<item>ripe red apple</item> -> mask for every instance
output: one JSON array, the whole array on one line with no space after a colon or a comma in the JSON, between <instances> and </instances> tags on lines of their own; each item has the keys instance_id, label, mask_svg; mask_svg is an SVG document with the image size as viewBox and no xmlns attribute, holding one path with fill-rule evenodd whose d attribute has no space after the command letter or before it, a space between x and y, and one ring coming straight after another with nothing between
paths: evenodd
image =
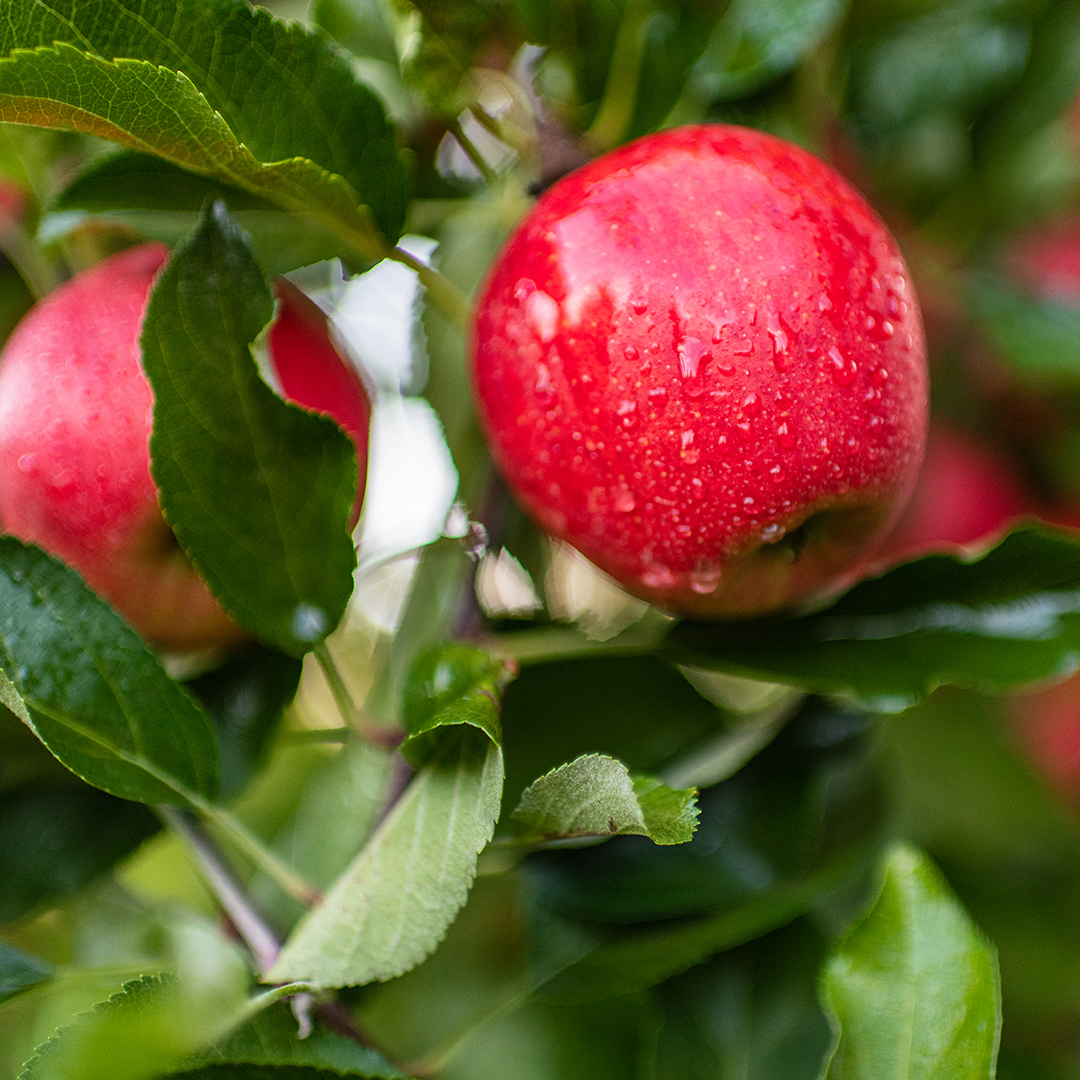
<instances>
[{"instance_id":1,"label":"ripe red apple","mask_svg":"<svg viewBox=\"0 0 1080 1080\"><path fill-rule=\"evenodd\" d=\"M479 412L496 462L522 503L546 531L569 542L633 593L699 617L743 615L774 609L833 590L847 581L897 514L916 477L928 419L925 347L917 303L895 241L858 193L832 169L800 148L755 130L719 125L677 129L642 138L588 164L549 189L509 239L480 291L472 332L473 374Z\"/></svg>"},{"instance_id":2,"label":"ripe red apple","mask_svg":"<svg viewBox=\"0 0 1080 1080\"><path fill-rule=\"evenodd\" d=\"M182 551L161 512L148 462L154 397L140 363L139 335L151 284L170 254L164 245L149 242L109 258L75 277L35 306L14 331L0 356L0 522L5 531L42 547L71 565L153 645L179 651L225 643L244 635L219 606ZM369 401L360 378L332 345L325 317L312 302L287 281L275 282L279 310L269 334L270 358L285 395L297 404L332 415L352 437L357 450L359 483L352 521L358 518L366 477Z\"/></svg>"},{"instance_id":3,"label":"ripe red apple","mask_svg":"<svg viewBox=\"0 0 1080 1080\"><path fill-rule=\"evenodd\" d=\"M935 551L952 551L989 540L1005 530L1015 518L1036 512L1036 501L1028 494L1018 472L1003 454L979 438L939 421L931 424L924 458L912 496L899 521L875 557L875 563L885 564L913 558Z\"/></svg>"}]
</instances>

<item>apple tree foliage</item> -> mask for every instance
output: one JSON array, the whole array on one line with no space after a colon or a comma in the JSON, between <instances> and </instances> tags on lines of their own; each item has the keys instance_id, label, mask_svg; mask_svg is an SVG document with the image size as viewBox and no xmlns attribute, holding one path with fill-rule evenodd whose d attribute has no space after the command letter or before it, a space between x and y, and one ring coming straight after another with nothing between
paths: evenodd
<instances>
[{"instance_id":1,"label":"apple tree foliage","mask_svg":"<svg viewBox=\"0 0 1080 1080\"><path fill-rule=\"evenodd\" d=\"M0 1074L20 1078L293 1078L909 1080L1080 1076L1080 768L1062 784L1080 729L1055 744L1057 787L1038 770L1012 705L1019 690L1069 676L1080 666L1080 541L1073 532L1030 520L993 545L894 566L813 611L734 624L678 620L623 595L534 531L493 476L468 400L463 329L471 294L506 234L543 187L589 157L664 125L715 120L750 124L802 143L853 177L897 233L921 296L930 337L935 414L997 440L1054 521L1080 498L1080 296L1034 295L1009 268L1010 238L1034 223L1066 220L1080 200L1080 6L1069 0L280 0L6 0L0 7L0 171L24 202L0 221L0 334L63 277L145 237L169 241L174 254L151 299L141 346L156 398L152 469L180 542L253 639L226 657L157 657L70 569L8 537L0 549ZM269 279L286 273L330 303L392 263L417 282L408 370L380 382L378 408L426 404L438 418L458 474L457 501L442 532L414 551L381 561L347 535L355 466L348 439L328 420L285 406L259 377L260 336L273 313ZM401 585L390 617L372 614L377 583Z\"/></svg>"}]
</instances>

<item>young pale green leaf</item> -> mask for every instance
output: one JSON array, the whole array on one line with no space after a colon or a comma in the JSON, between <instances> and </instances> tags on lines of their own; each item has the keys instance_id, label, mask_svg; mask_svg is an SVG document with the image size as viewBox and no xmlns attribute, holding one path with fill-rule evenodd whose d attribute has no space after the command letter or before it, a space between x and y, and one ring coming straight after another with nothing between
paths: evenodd
<instances>
[{"instance_id":1,"label":"young pale green leaf","mask_svg":"<svg viewBox=\"0 0 1080 1080\"><path fill-rule=\"evenodd\" d=\"M503 773L501 750L489 740L466 727L442 740L360 854L317 907L295 928L265 980L271 982L304 980L328 987L357 985L394 978L421 962L438 944L464 902L475 875L477 856L491 838L500 803Z\"/></svg>"},{"instance_id":2,"label":"young pale green leaf","mask_svg":"<svg viewBox=\"0 0 1080 1080\"><path fill-rule=\"evenodd\" d=\"M241 234L220 205L207 209L199 229L163 270L151 296L142 334L143 360L155 394L151 460L163 508L182 546L223 606L247 630L292 656L303 655L335 628L351 593L355 554L347 526L356 486L356 456L350 440L333 421L284 402L261 378L249 347L273 314L273 298Z\"/></svg>"},{"instance_id":3,"label":"young pale green leaf","mask_svg":"<svg viewBox=\"0 0 1080 1080\"><path fill-rule=\"evenodd\" d=\"M513 676L514 670L507 662L467 645L448 643L425 650L414 663L404 690L402 714L408 737L400 749L412 765L419 766L435 753L446 734L445 729L464 725L478 729L497 745L501 743L500 706L503 691Z\"/></svg>"},{"instance_id":4,"label":"young pale green leaf","mask_svg":"<svg viewBox=\"0 0 1080 1080\"><path fill-rule=\"evenodd\" d=\"M1072 533L1032 524L1017 528L993 549L975 559L941 555L919 559L856 586L827 609L799 618L777 618L741 623L681 623L668 638L674 657L736 673L790 683L818 692L850 694L883 711L904 709L940 685L959 685L996 692L1071 673L1080 654L1080 540Z\"/></svg>"},{"instance_id":5,"label":"young pale green leaf","mask_svg":"<svg viewBox=\"0 0 1080 1080\"><path fill-rule=\"evenodd\" d=\"M25 1064L17 1080L148 1080L166 1073L204 1043L219 1037L242 1018L245 1003L239 985L227 999L204 988L188 987L173 975L144 976L125 984L120 991L56 1032Z\"/></svg>"},{"instance_id":6,"label":"young pale green leaf","mask_svg":"<svg viewBox=\"0 0 1080 1080\"><path fill-rule=\"evenodd\" d=\"M213 798L217 788L217 753L209 720L194 702L165 672L137 635L69 569L36 548L25 546L13 538L0 536L0 701L19 716L62 763L93 786L125 799L185 806L192 797Z\"/></svg>"},{"instance_id":7,"label":"young pale green leaf","mask_svg":"<svg viewBox=\"0 0 1080 1080\"><path fill-rule=\"evenodd\" d=\"M210 1048L201 1051L169 1075L188 1080L250 1080L281 1074L293 1080L318 1080L345 1077L358 1077L367 1080L407 1080L406 1075L391 1065L381 1054L320 1026L301 1039L298 1033L297 1019L286 1004L280 1003L263 1011Z\"/></svg>"},{"instance_id":8,"label":"young pale green leaf","mask_svg":"<svg viewBox=\"0 0 1080 1080\"><path fill-rule=\"evenodd\" d=\"M393 132L375 95L357 80L343 55L297 24L285 25L237 0L200 0L197 13L178 0L159 0L151 6L131 0L104 0L91 6L71 0L46 5L38 0L9 0L0 33L0 120L83 130L162 157L174 163L334 224L343 244L367 260L381 257L386 239L397 240L407 203L407 178Z\"/></svg>"},{"instance_id":9,"label":"young pale green leaf","mask_svg":"<svg viewBox=\"0 0 1080 1080\"><path fill-rule=\"evenodd\" d=\"M526 789L513 815L520 828L519 837L526 842L539 842L557 839L625 834L645 836L661 845L686 843L692 838L698 816L695 790L674 791L649 778L632 778L623 763L605 755L593 754L583 756L544 775Z\"/></svg>"},{"instance_id":10,"label":"young pale green leaf","mask_svg":"<svg viewBox=\"0 0 1080 1080\"><path fill-rule=\"evenodd\" d=\"M54 973L52 966L0 940L0 1003L28 989L51 979Z\"/></svg>"},{"instance_id":11,"label":"young pale green leaf","mask_svg":"<svg viewBox=\"0 0 1080 1080\"><path fill-rule=\"evenodd\" d=\"M825 965L822 993L839 1035L826 1080L989 1080L994 1076L1001 1021L1000 988L995 951L969 919L936 868L922 852L900 845L886 856L883 890L867 915L856 925Z\"/></svg>"}]
</instances>

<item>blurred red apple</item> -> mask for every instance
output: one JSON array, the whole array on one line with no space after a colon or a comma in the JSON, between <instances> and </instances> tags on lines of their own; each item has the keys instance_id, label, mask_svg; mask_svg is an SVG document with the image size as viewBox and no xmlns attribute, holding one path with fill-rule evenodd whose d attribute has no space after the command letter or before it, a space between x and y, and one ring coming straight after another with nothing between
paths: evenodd
<instances>
[{"instance_id":1,"label":"blurred red apple","mask_svg":"<svg viewBox=\"0 0 1080 1080\"><path fill-rule=\"evenodd\" d=\"M148 243L112 256L72 279L35 306L14 331L0 355L0 519L6 532L42 547L72 566L156 648L184 650L227 643L244 635L219 606L182 551L161 512L149 465L149 441L153 409L152 390L141 368L139 335L151 285L170 254L164 244ZM270 358L285 396L300 405L334 416L352 438L357 450L359 482L352 522L359 516L366 474L369 401L359 376L333 346L325 315L289 282L275 282L279 310L269 335Z\"/></svg>"}]
</instances>

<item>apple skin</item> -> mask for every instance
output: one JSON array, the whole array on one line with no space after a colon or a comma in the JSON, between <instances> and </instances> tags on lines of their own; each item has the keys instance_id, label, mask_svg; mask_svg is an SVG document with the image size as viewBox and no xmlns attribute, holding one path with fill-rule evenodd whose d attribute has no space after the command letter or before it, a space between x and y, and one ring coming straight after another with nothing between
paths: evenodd
<instances>
[{"instance_id":1,"label":"apple skin","mask_svg":"<svg viewBox=\"0 0 1080 1080\"><path fill-rule=\"evenodd\" d=\"M37 544L79 571L90 586L116 608L149 644L159 649L181 651L228 644L247 636L226 615L183 553L161 511L148 460L153 410L153 393L141 367L139 337L151 285L170 254L164 244L146 243L106 259L64 284L35 306L17 327L0 354L0 521L4 530L26 542ZM369 400L359 376L332 346L324 315L289 282L275 282L279 310L269 335L271 361L286 396L298 404L335 416L357 444L359 485L352 520L358 518L366 476Z\"/></svg>"},{"instance_id":2,"label":"apple skin","mask_svg":"<svg viewBox=\"0 0 1080 1080\"><path fill-rule=\"evenodd\" d=\"M1017 518L1038 513L1038 503L1027 491L1018 472L1004 455L980 438L936 419L930 426L925 455L913 493L898 522L875 557L875 563L891 564L934 552L959 552L974 545L987 544L1006 530Z\"/></svg>"},{"instance_id":3,"label":"apple skin","mask_svg":"<svg viewBox=\"0 0 1080 1080\"><path fill-rule=\"evenodd\" d=\"M847 585L900 510L913 485L923 451L927 418L927 377L923 328L907 270L894 239L858 193L832 169L802 149L756 130L716 124L675 129L639 139L570 174L546 192L508 240L480 291L470 336L477 410L495 460L518 499L546 532L567 541L635 595L697 617L761 614Z\"/></svg>"}]
</instances>

